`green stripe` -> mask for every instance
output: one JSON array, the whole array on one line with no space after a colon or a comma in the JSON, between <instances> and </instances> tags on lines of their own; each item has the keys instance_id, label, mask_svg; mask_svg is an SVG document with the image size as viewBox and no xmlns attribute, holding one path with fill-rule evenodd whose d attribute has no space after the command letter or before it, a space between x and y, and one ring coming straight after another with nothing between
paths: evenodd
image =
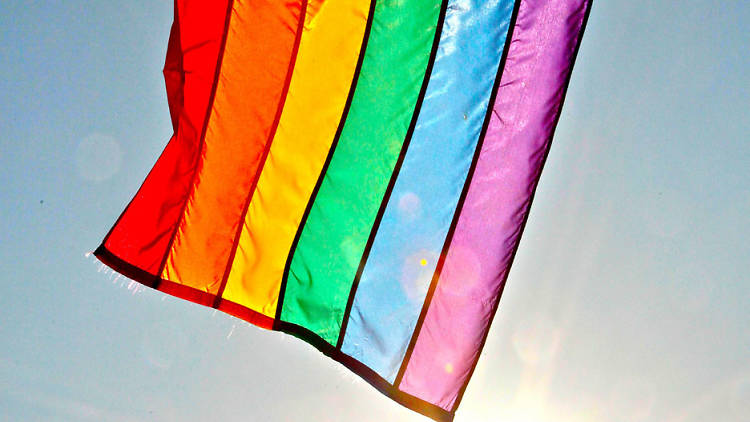
<instances>
[{"instance_id":1,"label":"green stripe","mask_svg":"<svg viewBox=\"0 0 750 422\"><path fill-rule=\"evenodd\" d=\"M349 112L331 160L303 227L289 267L281 316L281 320L305 327L334 346L337 341L351 286L377 212L404 141L424 79L434 39L441 0L382 0L376 5L373 24L360 74Z\"/></svg>"}]
</instances>

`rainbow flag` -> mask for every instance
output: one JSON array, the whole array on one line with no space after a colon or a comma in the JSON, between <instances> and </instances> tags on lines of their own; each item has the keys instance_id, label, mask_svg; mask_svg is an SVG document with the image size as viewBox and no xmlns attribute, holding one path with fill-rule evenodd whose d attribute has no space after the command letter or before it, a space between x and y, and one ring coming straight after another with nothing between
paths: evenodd
<instances>
[{"instance_id":1,"label":"rainbow flag","mask_svg":"<svg viewBox=\"0 0 750 422\"><path fill-rule=\"evenodd\" d=\"M100 260L122 274L154 289L223 311L261 327L295 335L352 370L392 399L436 420L452 420L484 344L518 245L558 118L591 4L591 0L248 0L177 1L164 72L174 134L145 181L95 253Z\"/></svg>"}]
</instances>

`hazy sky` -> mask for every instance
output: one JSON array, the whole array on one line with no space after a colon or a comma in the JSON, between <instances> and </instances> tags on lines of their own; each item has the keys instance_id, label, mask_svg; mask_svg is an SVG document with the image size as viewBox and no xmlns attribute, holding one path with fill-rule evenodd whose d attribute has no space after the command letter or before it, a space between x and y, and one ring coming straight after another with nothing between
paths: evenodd
<instances>
[{"instance_id":1,"label":"hazy sky","mask_svg":"<svg viewBox=\"0 0 750 422\"><path fill-rule=\"evenodd\" d=\"M460 422L631 422L744 422L750 412L750 104L750 2L727 0L595 1L562 117L518 255L484 353L456 419ZM172 15L171 0L1 0L0 5L0 282L0 421L421 421L427 419L401 407L308 345L292 337L256 328L219 312L134 286L104 270L87 253L95 248L136 190L172 134L161 72Z\"/></svg>"}]
</instances>

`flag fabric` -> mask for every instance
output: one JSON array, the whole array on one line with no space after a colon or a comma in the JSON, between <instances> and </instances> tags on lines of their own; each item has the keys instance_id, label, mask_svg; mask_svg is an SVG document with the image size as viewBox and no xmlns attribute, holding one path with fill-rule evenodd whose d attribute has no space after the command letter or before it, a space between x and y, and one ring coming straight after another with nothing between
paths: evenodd
<instances>
[{"instance_id":1,"label":"flag fabric","mask_svg":"<svg viewBox=\"0 0 750 422\"><path fill-rule=\"evenodd\" d=\"M452 420L481 352L524 227L561 108L592 1L588 0L256 0L177 0L164 71L174 134L139 190L94 254L104 263L145 286L226 312L259 326L295 335L349 368L393 400L436 420Z\"/></svg>"}]
</instances>

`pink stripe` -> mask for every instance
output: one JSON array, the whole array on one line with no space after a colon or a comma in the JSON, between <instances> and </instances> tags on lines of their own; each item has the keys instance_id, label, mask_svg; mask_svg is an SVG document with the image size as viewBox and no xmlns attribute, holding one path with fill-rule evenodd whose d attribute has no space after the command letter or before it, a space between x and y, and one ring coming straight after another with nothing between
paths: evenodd
<instances>
[{"instance_id":1,"label":"pink stripe","mask_svg":"<svg viewBox=\"0 0 750 422\"><path fill-rule=\"evenodd\" d=\"M522 0L512 40L493 113L477 165L436 290L399 389L449 410L454 409L481 351L529 209L530 202L549 148L590 0Z\"/></svg>"}]
</instances>

